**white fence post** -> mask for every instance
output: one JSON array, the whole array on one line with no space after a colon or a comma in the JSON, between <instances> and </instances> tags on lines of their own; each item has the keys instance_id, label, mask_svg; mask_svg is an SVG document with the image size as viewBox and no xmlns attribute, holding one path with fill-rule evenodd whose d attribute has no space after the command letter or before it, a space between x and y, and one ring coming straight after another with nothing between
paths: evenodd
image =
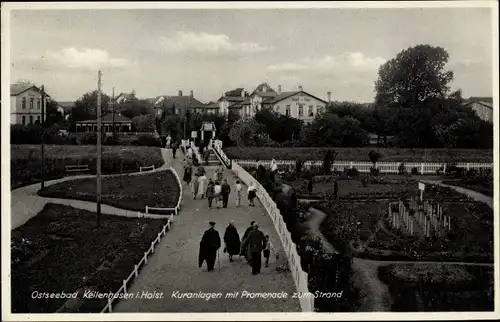
<instances>
[{"instance_id":1,"label":"white fence post","mask_svg":"<svg viewBox=\"0 0 500 322\"><path fill-rule=\"evenodd\" d=\"M123 280L123 283L124 293L127 293L127 280Z\"/></svg>"},{"instance_id":2,"label":"white fence post","mask_svg":"<svg viewBox=\"0 0 500 322\"><path fill-rule=\"evenodd\" d=\"M108 312L111 313L112 313L112 298L110 297L108 297Z\"/></svg>"},{"instance_id":3,"label":"white fence post","mask_svg":"<svg viewBox=\"0 0 500 322\"><path fill-rule=\"evenodd\" d=\"M138 265L134 265L134 274L137 279L138 276Z\"/></svg>"},{"instance_id":4,"label":"white fence post","mask_svg":"<svg viewBox=\"0 0 500 322\"><path fill-rule=\"evenodd\" d=\"M466 166L467 171L471 170L470 169L470 163L467 163Z\"/></svg>"},{"instance_id":5,"label":"white fence post","mask_svg":"<svg viewBox=\"0 0 500 322\"><path fill-rule=\"evenodd\" d=\"M145 211L145 213L148 214L149 212L148 213L149 208L146 204Z\"/></svg>"},{"instance_id":6,"label":"white fence post","mask_svg":"<svg viewBox=\"0 0 500 322\"><path fill-rule=\"evenodd\" d=\"M147 252L144 252L144 263L147 264L147 254L148 256Z\"/></svg>"},{"instance_id":7,"label":"white fence post","mask_svg":"<svg viewBox=\"0 0 500 322\"><path fill-rule=\"evenodd\" d=\"M154 240L151 244L151 253L154 253Z\"/></svg>"},{"instance_id":8,"label":"white fence post","mask_svg":"<svg viewBox=\"0 0 500 322\"><path fill-rule=\"evenodd\" d=\"M424 162L422 162L421 165L421 173L423 176L424 172Z\"/></svg>"}]
</instances>

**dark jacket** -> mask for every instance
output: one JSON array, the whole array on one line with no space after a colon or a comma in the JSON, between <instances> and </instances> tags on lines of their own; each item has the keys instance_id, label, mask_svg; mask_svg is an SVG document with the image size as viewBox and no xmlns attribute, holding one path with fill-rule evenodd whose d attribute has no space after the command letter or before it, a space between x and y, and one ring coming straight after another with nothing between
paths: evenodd
<instances>
[{"instance_id":1,"label":"dark jacket","mask_svg":"<svg viewBox=\"0 0 500 322\"><path fill-rule=\"evenodd\" d=\"M237 229L232 225L228 225L225 232L224 236L224 240L228 254L232 255L236 255L240 253L240 238Z\"/></svg>"},{"instance_id":2,"label":"dark jacket","mask_svg":"<svg viewBox=\"0 0 500 322\"><path fill-rule=\"evenodd\" d=\"M224 194L229 194L231 190L229 184L225 183L221 185L221 193Z\"/></svg>"},{"instance_id":3,"label":"dark jacket","mask_svg":"<svg viewBox=\"0 0 500 322\"><path fill-rule=\"evenodd\" d=\"M212 182L210 183L209 183L206 190L206 194L207 198L213 198L214 196L214 183Z\"/></svg>"},{"instance_id":4,"label":"dark jacket","mask_svg":"<svg viewBox=\"0 0 500 322\"><path fill-rule=\"evenodd\" d=\"M198 176L202 176L206 174L205 168L203 166L199 166L197 170L197 172Z\"/></svg>"},{"instance_id":5,"label":"dark jacket","mask_svg":"<svg viewBox=\"0 0 500 322\"><path fill-rule=\"evenodd\" d=\"M199 254L199 266L201 266L203 262L211 252L215 252L219 249L221 245L221 241L219 233L214 228L210 228L204 232L202 239L200 243Z\"/></svg>"},{"instance_id":6,"label":"dark jacket","mask_svg":"<svg viewBox=\"0 0 500 322\"><path fill-rule=\"evenodd\" d=\"M248 236L244 241L244 248L248 248L248 251L253 253L254 252L260 252L265 248L266 242L265 236L260 230L256 229L251 231L248 235Z\"/></svg>"}]
</instances>

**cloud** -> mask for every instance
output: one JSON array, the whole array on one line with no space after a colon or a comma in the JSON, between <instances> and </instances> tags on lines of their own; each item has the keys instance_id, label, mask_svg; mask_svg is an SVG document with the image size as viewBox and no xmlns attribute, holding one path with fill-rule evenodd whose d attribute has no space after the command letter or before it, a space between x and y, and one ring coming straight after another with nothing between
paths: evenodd
<instances>
[{"instance_id":1,"label":"cloud","mask_svg":"<svg viewBox=\"0 0 500 322\"><path fill-rule=\"evenodd\" d=\"M106 51L101 49L92 49L88 48L80 49L70 47L55 51L47 51L44 55L36 56L21 57L19 60L21 64L28 64L32 69L43 70L61 69L79 71L96 71L100 69L107 70L105 69L116 68L121 69L133 64L126 59L113 57Z\"/></svg>"},{"instance_id":2,"label":"cloud","mask_svg":"<svg viewBox=\"0 0 500 322\"><path fill-rule=\"evenodd\" d=\"M177 53L183 52L192 53L198 53L214 55L231 56L254 54L270 50L271 48L263 46L257 43L251 42L244 42L238 43L233 41L228 35L221 34L195 33L191 32L178 32L172 37L160 37L158 41L158 49L166 52Z\"/></svg>"},{"instance_id":3,"label":"cloud","mask_svg":"<svg viewBox=\"0 0 500 322\"><path fill-rule=\"evenodd\" d=\"M381 57L368 57L361 53L347 53L337 56L325 56L321 58L307 58L300 61L292 62L286 62L268 66L268 71L293 74L305 74L325 76L331 76L335 77L340 76L345 77L343 76L359 77L373 74L376 75L376 73L381 64L385 63L385 59Z\"/></svg>"}]
</instances>

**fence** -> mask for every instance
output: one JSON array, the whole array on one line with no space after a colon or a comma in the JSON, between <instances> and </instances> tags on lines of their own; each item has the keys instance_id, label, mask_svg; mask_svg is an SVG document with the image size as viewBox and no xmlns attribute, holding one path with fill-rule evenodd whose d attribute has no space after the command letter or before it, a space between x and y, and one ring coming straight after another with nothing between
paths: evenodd
<instances>
[{"instance_id":1,"label":"fence","mask_svg":"<svg viewBox=\"0 0 500 322\"><path fill-rule=\"evenodd\" d=\"M138 276L139 270L143 265L147 264L147 259L150 254L154 253L154 249L155 245L161 241L161 237L166 235L166 230L171 228L171 222L169 218L167 222L163 227L162 231L158 233L156 239L152 241L151 245L147 251L146 251L141 259L138 264L134 265L134 268L127 278L123 280L122 285L118 290L113 296L108 297L106 306L102 309L100 313L108 312L112 314L112 306L113 302L117 299L122 292L127 294L127 286L130 280L135 277L136 279Z\"/></svg>"},{"instance_id":2,"label":"fence","mask_svg":"<svg viewBox=\"0 0 500 322\"><path fill-rule=\"evenodd\" d=\"M446 164L442 163L420 162L405 162L404 164L407 172L411 172L411 168L417 168L418 172L422 174L435 174L438 169L443 168L443 173L446 173ZM371 162L347 161L336 161L332 163L331 169L341 171L345 168L355 168L360 172L369 172L373 165ZM402 162L377 162L376 166L380 171L382 173L399 173L399 167ZM493 163L463 163L456 163L456 166L461 168L470 169L474 169L493 168ZM236 162L242 166L256 166L259 160L246 160L234 159L233 162ZM315 167L321 167L323 163L322 161L304 161L304 167L308 168ZM295 166L295 160L276 160L277 166ZM271 160L260 160L261 164L266 165L270 164Z\"/></svg>"},{"instance_id":3,"label":"fence","mask_svg":"<svg viewBox=\"0 0 500 322\"><path fill-rule=\"evenodd\" d=\"M140 172L147 171L151 171L155 170L155 166L153 165L149 166L145 166L145 167L140 166L139 171Z\"/></svg>"},{"instance_id":4,"label":"fence","mask_svg":"<svg viewBox=\"0 0 500 322\"><path fill-rule=\"evenodd\" d=\"M158 235L156 239L152 242L150 247L144 254L144 255L137 265L134 265L134 268L130 275L124 280L122 285L113 297L108 298L108 302L101 312L101 313L108 312L112 313L112 304L117 297L118 299L120 292L127 293L127 286L129 281L134 277L138 277L139 270L141 266L147 264L147 258L150 254L154 253L154 249L155 245L161 241L161 236L165 236L167 228L169 231L174 220L173 219L173 214L167 217L167 223L163 227L162 231ZM175 170L171 166L169 170L173 172L176 178L176 180L180 189L180 194L175 208L160 208L163 209L174 210L175 214L177 215L181 205L182 195L183 195L182 186L180 179ZM146 213L142 213L138 212L137 214L139 218L165 219L166 215L151 214L147 212L151 207L146 206Z\"/></svg>"},{"instance_id":5,"label":"fence","mask_svg":"<svg viewBox=\"0 0 500 322\"><path fill-rule=\"evenodd\" d=\"M293 277L297 291L301 294L305 294L300 299L300 304L303 312L314 312L314 296L305 296L306 293L309 293L308 286L308 275L302 270L300 257L297 251L296 246L293 242L290 234L276 204L272 199L264 188L245 170L236 162L232 162L232 171L248 186L250 183L255 182L257 190L256 189L257 196L271 218L277 231L288 259L289 267ZM224 155L221 149L221 155Z\"/></svg>"},{"instance_id":6,"label":"fence","mask_svg":"<svg viewBox=\"0 0 500 322\"><path fill-rule=\"evenodd\" d=\"M225 154L222 149L222 141L218 140L214 140L210 139L209 147L213 147L212 148L216 153L220 160L227 168L231 168L231 161Z\"/></svg>"}]
</instances>

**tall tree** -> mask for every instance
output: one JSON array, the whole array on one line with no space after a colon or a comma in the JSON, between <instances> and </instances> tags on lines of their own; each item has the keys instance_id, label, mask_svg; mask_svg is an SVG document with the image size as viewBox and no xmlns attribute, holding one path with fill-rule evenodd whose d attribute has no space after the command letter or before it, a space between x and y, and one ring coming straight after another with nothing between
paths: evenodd
<instances>
[{"instance_id":1,"label":"tall tree","mask_svg":"<svg viewBox=\"0 0 500 322\"><path fill-rule=\"evenodd\" d=\"M447 97L450 89L449 84L453 79L453 72L444 70L450 56L444 48L427 45L418 45L401 51L396 57L388 61L379 68L378 79L375 83L376 101L378 105L386 106L399 105L405 107L414 107L421 106L423 102L431 98L443 99Z\"/></svg>"},{"instance_id":2,"label":"tall tree","mask_svg":"<svg viewBox=\"0 0 500 322\"><path fill-rule=\"evenodd\" d=\"M96 114L97 106L97 98L98 94L97 90L93 90L95 91L88 92L82 95L75 103L75 105L72 111L72 121L79 121L94 118L98 115ZM101 92L101 109L102 115L108 114L111 110L109 107L110 100L111 100L109 96Z\"/></svg>"}]
</instances>

